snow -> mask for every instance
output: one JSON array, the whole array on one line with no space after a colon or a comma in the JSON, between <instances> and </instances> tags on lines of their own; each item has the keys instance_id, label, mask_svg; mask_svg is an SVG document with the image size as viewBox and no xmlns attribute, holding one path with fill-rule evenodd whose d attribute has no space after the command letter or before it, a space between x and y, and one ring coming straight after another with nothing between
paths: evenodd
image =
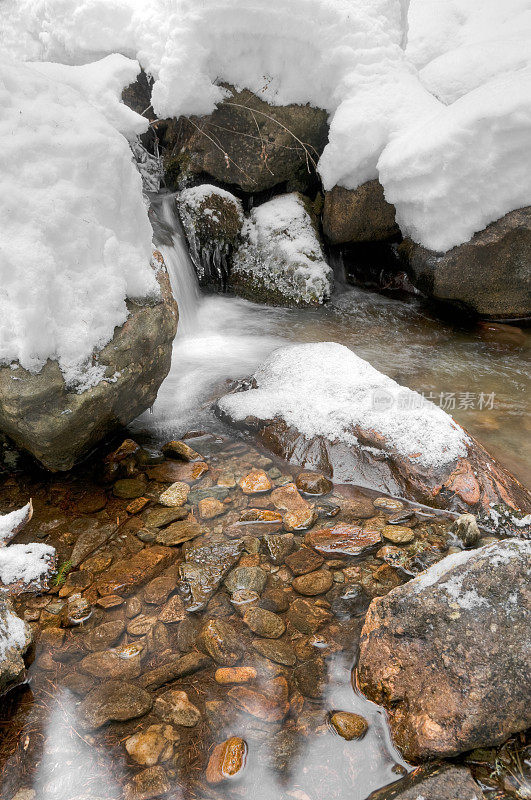
<instances>
[{"instance_id":1,"label":"snow","mask_svg":"<svg viewBox=\"0 0 531 800\"><path fill-rule=\"evenodd\" d=\"M114 88L128 57L136 58L154 78L152 104L159 117L210 113L227 92L221 81L250 89L272 104L307 103L326 109L330 115L330 136L318 166L326 191L338 184L350 189L379 176L388 200L394 203L403 232L430 249L446 250L463 242L488 223L521 206L531 204L529 138L531 131L531 94L528 87L531 62L531 11L528 0L410 0L386 0L209 0L197 3L181 0L4 0L0 31L7 51L31 60L80 64L85 73L70 73L76 82L95 71L98 96L104 97L107 71ZM111 104L120 119L113 122L127 127L126 112ZM111 52L121 61L89 63Z\"/></svg>"},{"instance_id":2,"label":"snow","mask_svg":"<svg viewBox=\"0 0 531 800\"><path fill-rule=\"evenodd\" d=\"M253 209L242 227L242 243L234 256L232 268L233 275L242 277L253 285L261 286L278 293L291 301L305 303L321 303L330 297L333 279L333 273L326 261L310 216L299 194L293 193L277 197Z\"/></svg>"},{"instance_id":3,"label":"snow","mask_svg":"<svg viewBox=\"0 0 531 800\"><path fill-rule=\"evenodd\" d=\"M29 544L14 544L0 548L0 582L7 585L20 581L27 586L32 584L37 586L43 581L53 568L55 561L55 550L52 546L41 543L31 543Z\"/></svg>"},{"instance_id":4,"label":"snow","mask_svg":"<svg viewBox=\"0 0 531 800\"><path fill-rule=\"evenodd\" d=\"M385 450L397 452L426 467L435 467L447 464L466 454L468 436L448 414L415 392L405 388L381 373L346 347L332 342L292 345L274 351L253 375L257 388L223 396L218 404L221 410L235 421L242 421L249 416L264 420L279 418L295 428L307 439L319 436L351 446L357 445L354 427L358 425L365 430L372 430L386 438Z\"/></svg>"},{"instance_id":5,"label":"snow","mask_svg":"<svg viewBox=\"0 0 531 800\"><path fill-rule=\"evenodd\" d=\"M152 233L142 195L141 179L133 163L128 142L113 125L132 133L146 123L138 114L138 125L131 123L132 112L118 114L117 94L120 80L128 81L139 68L135 62L126 63L118 55L87 69L51 64L25 64L0 60L0 102L3 110L0 127L0 214L2 221L2 242L0 248L0 363L17 362L30 371L39 371L48 358L57 359L68 384L87 382L92 354L111 340L115 328L127 319L126 297L141 298L158 294L157 280L150 266ZM110 81L108 92L99 96L100 110L90 102L88 85L97 77Z\"/></svg>"},{"instance_id":6,"label":"snow","mask_svg":"<svg viewBox=\"0 0 531 800\"><path fill-rule=\"evenodd\" d=\"M10 649L15 648L20 649L26 647L28 640L28 627L25 622L14 613L9 606L0 601L0 664Z\"/></svg>"},{"instance_id":7,"label":"snow","mask_svg":"<svg viewBox=\"0 0 531 800\"><path fill-rule=\"evenodd\" d=\"M33 512L31 500L30 502L20 509L14 511L4 515L0 515L0 546L7 542L23 527L26 522L30 520Z\"/></svg>"}]
</instances>

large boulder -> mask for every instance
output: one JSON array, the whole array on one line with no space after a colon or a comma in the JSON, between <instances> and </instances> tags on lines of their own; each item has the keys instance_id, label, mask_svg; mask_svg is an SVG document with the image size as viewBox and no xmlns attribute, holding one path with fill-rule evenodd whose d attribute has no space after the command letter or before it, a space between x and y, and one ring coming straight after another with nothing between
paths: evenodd
<instances>
[{"instance_id":1,"label":"large boulder","mask_svg":"<svg viewBox=\"0 0 531 800\"><path fill-rule=\"evenodd\" d=\"M528 583L531 569L531 542L511 539L474 550L449 555L411 581L372 601L362 630L358 668L359 687L370 699L386 707L394 739L406 758L414 761L455 755L482 746L500 744L512 734L526 729L531 723L531 686L528 679L531 600Z\"/></svg>"},{"instance_id":2,"label":"large boulder","mask_svg":"<svg viewBox=\"0 0 531 800\"><path fill-rule=\"evenodd\" d=\"M218 400L217 408L230 422L254 431L269 449L295 463L324 472L339 482L349 482L445 509L491 513L493 503L511 509L505 525L519 527L520 520L511 523L511 513L516 510L527 512L531 507L531 495L441 408L382 374L346 347L333 342L291 345L274 351L258 369L252 378L237 384L233 392Z\"/></svg>"},{"instance_id":3,"label":"large boulder","mask_svg":"<svg viewBox=\"0 0 531 800\"><path fill-rule=\"evenodd\" d=\"M229 285L236 293L251 300L288 306L321 304L330 297L333 281L333 273L324 256L309 201L297 193L279 196L253 209L243 225L241 236L241 243L235 253L231 267Z\"/></svg>"},{"instance_id":4,"label":"large boulder","mask_svg":"<svg viewBox=\"0 0 531 800\"><path fill-rule=\"evenodd\" d=\"M9 690L23 679L25 672L24 656L32 644L33 639L30 626L16 615L13 611L10 602L0 598L0 695Z\"/></svg>"},{"instance_id":5,"label":"large boulder","mask_svg":"<svg viewBox=\"0 0 531 800\"><path fill-rule=\"evenodd\" d=\"M437 300L456 304L482 317L501 319L517 319L531 316L531 283L530 279L531 249L531 206L512 211L474 235L468 242L454 247L445 253L437 253L407 240L400 246L401 253L408 263L413 282L421 291Z\"/></svg>"},{"instance_id":6,"label":"large boulder","mask_svg":"<svg viewBox=\"0 0 531 800\"><path fill-rule=\"evenodd\" d=\"M170 370L172 346L177 327L178 313L161 255L156 252L154 262L162 296L158 300L127 301L129 316L125 323L116 329L112 340L100 351L94 354L94 364L102 368L104 376L98 383L85 388L67 386L57 362L49 360L38 374L32 373L20 367L5 366L0 368L0 429L11 437L19 447L29 452L48 469L55 471L69 469L104 437L119 426L126 425L154 403L159 386Z\"/></svg>"},{"instance_id":7,"label":"large boulder","mask_svg":"<svg viewBox=\"0 0 531 800\"><path fill-rule=\"evenodd\" d=\"M326 144L328 136L327 112L307 105L271 106L247 90L237 91L232 88L232 94L224 100L212 114L205 116L168 120L158 127L165 149L166 181L168 185L176 185L189 178L209 176L217 181L233 185L248 193L255 193L285 184L289 190L298 189L304 191L308 186L316 183L315 166Z\"/></svg>"},{"instance_id":8,"label":"large boulder","mask_svg":"<svg viewBox=\"0 0 531 800\"><path fill-rule=\"evenodd\" d=\"M331 244L338 244L381 241L389 239L400 233L395 220L395 207L385 200L383 188L377 179L362 184L354 190L348 190L337 185L325 194L322 221L324 234Z\"/></svg>"},{"instance_id":9,"label":"large boulder","mask_svg":"<svg viewBox=\"0 0 531 800\"><path fill-rule=\"evenodd\" d=\"M242 202L231 193L210 184L204 184L194 187L187 188L180 192L177 198L177 206L180 219L184 229L190 252L201 286L213 286L222 290L226 290L234 250L239 242L241 230L244 222Z\"/></svg>"}]
</instances>

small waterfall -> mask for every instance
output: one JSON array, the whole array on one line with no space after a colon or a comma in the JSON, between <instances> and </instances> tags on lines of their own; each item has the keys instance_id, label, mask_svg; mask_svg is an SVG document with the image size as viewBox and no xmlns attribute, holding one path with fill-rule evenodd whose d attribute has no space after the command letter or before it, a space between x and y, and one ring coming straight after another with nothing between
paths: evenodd
<instances>
[{"instance_id":1,"label":"small waterfall","mask_svg":"<svg viewBox=\"0 0 531 800\"><path fill-rule=\"evenodd\" d=\"M155 234L159 249L163 256L167 267L173 293L179 307L179 314L178 337L189 336L196 330L199 307L201 302L201 293L193 264L188 251L185 235L176 210L173 193L160 196L154 203L155 214L162 230L155 224Z\"/></svg>"}]
</instances>

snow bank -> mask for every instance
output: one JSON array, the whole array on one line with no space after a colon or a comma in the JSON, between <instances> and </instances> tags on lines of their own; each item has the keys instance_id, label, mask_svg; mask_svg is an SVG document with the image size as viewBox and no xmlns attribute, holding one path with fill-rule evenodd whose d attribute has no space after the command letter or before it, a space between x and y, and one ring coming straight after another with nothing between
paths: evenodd
<instances>
[{"instance_id":1,"label":"snow bank","mask_svg":"<svg viewBox=\"0 0 531 800\"><path fill-rule=\"evenodd\" d=\"M300 196L294 193L277 197L253 209L242 228L242 243L234 256L231 274L239 280L244 280L296 303L321 303L330 297L333 278L333 273L326 261L310 216Z\"/></svg>"},{"instance_id":2,"label":"snow bank","mask_svg":"<svg viewBox=\"0 0 531 800\"><path fill-rule=\"evenodd\" d=\"M236 421L242 421L250 415L263 420L279 418L295 428L308 439L319 436L351 446L358 444L353 428L357 426L380 433L387 441L386 449L414 459L415 463L431 468L449 463L466 454L468 437L456 422L440 408L379 372L344 346L331 342L289 346L275 350L253 375L258 388L224 396L218 403L221 410Z\"/></svg>"},{"instance_id":3,"label":"snow bank","mask_svg":"<svg viewBox=\"0 0 531 800\"><path fill-rule=\"evenodd\" d=\"M502 76L470 92L434 116L418 129L409 131L391 141L379 160L380 178L385 187L386 200L396 205L396 219L403 233L432 250L442 252L470 239L473 234L513 209L531 205L531 161L529 143L531 139L531 67L511 76Z\"/></svg>"},{"instance_id":4,"label":"snow bank","mask_svg":"<svg viewBox=\"0 0 531 800\"><path fill-rule=\"evenodd\" d=\"M32 502L31 501L20 509L14 511L4 515L0 515L0 546L9 541L31 519L33 512Z\"/></svg>"},{"instance_id":5,"label":"snow bank","mask_svg":"<svg viewBox=\"0 0 531 800\"><path fill-rule=\"evenodd\" d=\"M55 566L55 550L52 546L40 543L31 543L29 544L14 544L0 548L0 582L7 585L20 581L26 586L32 586L37 589Z\"/></svg>"},{"instance_id":6,"label":"snow bank","mask_svg":"<svg viewBox=\"0 0 531 800\"><path fill-rule=\"evenodd\" d=\"M141 179L132 162L129 145L113 124L130 133L145 123L140 116L135 124L133 112L118 113L117 95L120 79L128 81L139 66L134 62L126 64L119 55L88 69L55 65L0 62L0 217L2 221L2 240L0 248L0 364L18 360L27 370L38 371L48 358L57 359L68 383L75 383L90 376L90 360L94 349L103 347L127 317L126 297L139 298L159 294L155 276L150 266L152 233L142 196ZM108 92L98 95L101 112L75 88L90 96L89 84L99 73L103 82L110 80Z\"/></svg>"},{"instance_id":7,"label":"snow bank","mask_svg":"<svg viewBox=\"0 0 531 800\"><path fill-rule=\"evenodd\" d=\"M0 30L8 48L32 59L85 63L114 50L137 58L154 77L153 106L158 116L209 113L227 92L218 84L222 81L249 88L272 104L307 103L325 108L330 114L330 137L318 166L326 190L337 184L352 189L378 175L406 233L430 249L448 249L463 242L489 222L522 205L531 204L531 184L528 180L531 94L523 74L530 63L531 17L528 0L412 0L407 20L408 0L247 0L203 0L202 4L181 0L5 0ZM492 152L492 159L485 170L485 152ZM522 165L522 176L515 181L516 165ZM421 192L419 203L411 202L415 192ZM444 105L462 99L462 106Z\"/></svg>"}]
</instances>

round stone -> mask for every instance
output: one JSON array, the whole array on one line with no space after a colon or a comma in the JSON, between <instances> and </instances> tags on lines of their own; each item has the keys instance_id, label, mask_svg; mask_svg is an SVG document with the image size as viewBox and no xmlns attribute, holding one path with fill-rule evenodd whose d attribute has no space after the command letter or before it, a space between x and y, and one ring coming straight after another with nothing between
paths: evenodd
<instances>
[{"instance_id":1,"label":"round stone","mask_svg":"<svg viewBox=\"0 0 531 800\"><path fill-rule=\"evenodd\" d=\"M259 636L270 639L278 639L285 631L286 627L284 622L281 617L270 611L259 607L254 607L247 610L243 618L244 623L255 633Z\"/></svg>"},{"instance_id":2,"label":"round stone","mask_svg":"<svg viewBox=\"0 0 531 800\"><path fill-rule=\"evenodd\" d=\"M368 724L364 717L355 713L338 711L332 714L330 718L330 722L338 734L348 741L362 738L365 734L368 728Z\"/></svg>"},{"instance_id":3,"label":"round stone","mask_svg":"<svg viewBox=\"0 0 531 800\"><path fill-rule=\"evenodd\" d=\"M298 577L293 580L292 588L300 594L308 596L313 596L325 593L330 589L333 583L333 576L332 572L324 570L318 570Z\"/></svg>"},{"instance_id":4,"label":"round stone","mask_svg":"<svg viewBox=\"0 0 531 800\"><path fill-rule=\"evenodd\" d=\"M392 542L395 544L407 544L412 542L415 538L415 533L408 527L397 525L390 525L382 528L381 531L382 536L387 540Z\"/></svg>"},{"instance_id":5,"label":"round stone","mask_svg":"<svg viewBox=\"0 0 531 800\"><path fill-rule=\"evenodd\" d=\"M331 492L333 488L333 484L323 473L304 471L299 474L295 482L298 489L302 492L313 495L323 495Z\"/></svg>"},{"instance_id":6,"label":"round stone","mask_svg":"<svg viewBox=\"0 0 531 800\"><path fill-rule=\"evenodd\" d=\"M404 504L398 500L388 497L378 497L373 501L373 505L377 508L382 508L382 509L395 512L400 511L404 508Z\"/></svg>"}]
</instances>

